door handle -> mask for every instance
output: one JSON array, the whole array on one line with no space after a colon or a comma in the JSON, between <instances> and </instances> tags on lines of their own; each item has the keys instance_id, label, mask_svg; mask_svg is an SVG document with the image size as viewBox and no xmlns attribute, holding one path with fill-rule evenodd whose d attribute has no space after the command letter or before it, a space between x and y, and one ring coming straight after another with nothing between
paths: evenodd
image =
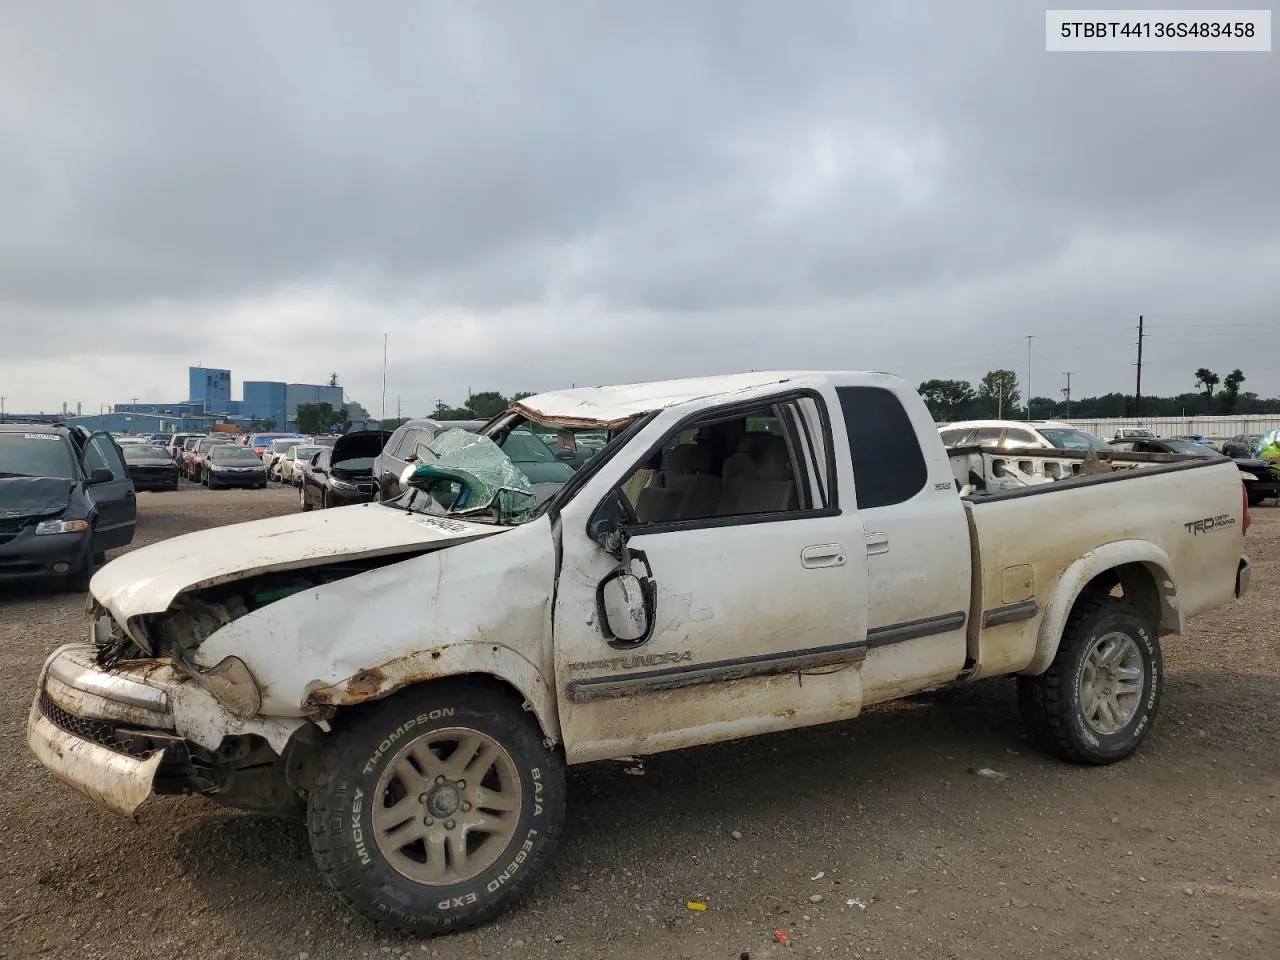
<instances>
[{"instance_id":1,"label":"door handle","mask_svg":"<svg viewBox=\"0 0 1280 960\"><path fill-rule=\"evenodd\" d=\"M828 543L805 547L801 553L802 566L810 569L817 568L842 566L846 562L845 551L842 545L837 543Z\"/></svg>"},{"instance_id":2,"label":"door handle","mask_svg":"<svg viewBox=\"0 0 1280 960\"><path fill-rule=\"evenodd\" d=\"M889 552L889 539L888 534L875 532L877 533L867 533L865 539L868 555L884 554Z\"/></svg>"}]
</instances>

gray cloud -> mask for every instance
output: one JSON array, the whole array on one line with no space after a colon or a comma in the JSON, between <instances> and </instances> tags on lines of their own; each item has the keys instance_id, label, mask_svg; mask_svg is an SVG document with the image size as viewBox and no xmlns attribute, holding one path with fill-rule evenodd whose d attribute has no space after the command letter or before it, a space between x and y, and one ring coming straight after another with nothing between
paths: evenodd
<instances>
[{"instance_id":1,"label":"gray cloud","mask_svg":"<svg viewBox=\"0 0 1280 960\"><path fill-rule=\"evenodd\" d=\"M354 397L379 406L382 331L392 334L389 388L414 413L473 388L531 389L778 365L891 369L911 378L979 375L995 364L1025 367L1025 334L1035 334L1037 394L1071 368L1077 393L1130 388L1132 326L1141 312L1152 321L1150 392L1187 389L1195 366L1245 367L1249 389L1280 394L1280 375L1251 359L1275 329L1280 290L1279 71L1271 55L1049 55L1043 49L1043 10L1013 3L892 5L754 2L617 4L488 2L384 5L136 3L124 8L24 2L0 20L0 210L0 385L11 408L182 394L187 362L231 366L237 378L317 379L337 368Z\"/></svg>"}]
</instances>

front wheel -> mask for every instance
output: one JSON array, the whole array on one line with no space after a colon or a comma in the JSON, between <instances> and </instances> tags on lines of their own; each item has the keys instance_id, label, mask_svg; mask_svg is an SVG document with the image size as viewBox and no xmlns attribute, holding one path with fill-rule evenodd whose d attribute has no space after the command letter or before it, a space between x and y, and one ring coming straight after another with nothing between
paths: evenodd
<instances>
[{"instance_id":1,"label":"front wheel","mask_svg":"<svg viewBox=\"0 0 1280 960\"><path fill-rule=\"evenodd\" d=\"M557 752L545 745L541 731L509 696L495 689L448 682L404 692L363 714L336 732L308 799L309 832L313 853L328 884L348 906L385 930L420 936L452 932L483 924L509 907L531 888L553 854L564 821L566 792L563 762Z\"/></svg>"},{"instance_id":2,"label":"front wheel","mask_svg":"<svg viewBox=\"0 0 1280 960\"><path fill-rule=\"evenodd\" d=\"M312 510L312 506L307 499L305 487L299 489L300 499L300 510L303 512L308 512Z\"/></svg>"},{"instance_id":3,"label":"front wheel","mask_svg":"<svg viewBox=\"0 0 1280 960\"><path fill-rule=\"evenodd\" d=\"M1022 712L1043 747L1071 762L1090 765L1113 763L1128 756L1142 743L1156 715L1164 681L1162 655L1156 630L1145 622L1132 602L1105 594L1080 597L1071 613L1054 662L1041 677L1019 677L1019 699Z\"/></svg>"}]
</instances>

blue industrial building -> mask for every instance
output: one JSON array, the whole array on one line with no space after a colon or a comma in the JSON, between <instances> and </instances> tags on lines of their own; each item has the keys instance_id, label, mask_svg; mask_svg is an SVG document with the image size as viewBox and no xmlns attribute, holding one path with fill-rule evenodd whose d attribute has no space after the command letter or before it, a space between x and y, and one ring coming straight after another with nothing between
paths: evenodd
<instances>
[{"instance_id":1,"label":"blue industrial building","mask_svg":"<svg viewBox=\"0 0 1280 960\"><path fill-rule=\"evenodd\" d=\"M328 403L338 410L345 404L342 386L288 383L272 381L245 381L242 386L243 400L231 399L231 370L190 366L188 373L190 396L182 402L115 404L110 414L64 418L69 421L93 429L117 433L204 432L216 423L233 424L246 431L251 430L255 421L273 423L276 431L289 431L295 423L298 404L305 403Z\"/></svg>"}]
</instances>

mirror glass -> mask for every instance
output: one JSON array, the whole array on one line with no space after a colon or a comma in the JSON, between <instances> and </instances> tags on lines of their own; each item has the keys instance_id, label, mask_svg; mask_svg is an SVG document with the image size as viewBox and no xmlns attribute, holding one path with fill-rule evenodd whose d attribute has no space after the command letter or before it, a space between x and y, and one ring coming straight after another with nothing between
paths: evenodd
<instances>
[{"instance_id":1,"label":"mirror glass","mask_svg":"<svg viewBox=\"0 0 1280 960\"><path fill-rule=\"evenodd\" d=\"M633 573L620 573L605 583L603 589L603 612L610 630L617 639L624 641L633 641L642 638L647 632L647 612L641 582Z\"/></svg>"}]
</instances>

